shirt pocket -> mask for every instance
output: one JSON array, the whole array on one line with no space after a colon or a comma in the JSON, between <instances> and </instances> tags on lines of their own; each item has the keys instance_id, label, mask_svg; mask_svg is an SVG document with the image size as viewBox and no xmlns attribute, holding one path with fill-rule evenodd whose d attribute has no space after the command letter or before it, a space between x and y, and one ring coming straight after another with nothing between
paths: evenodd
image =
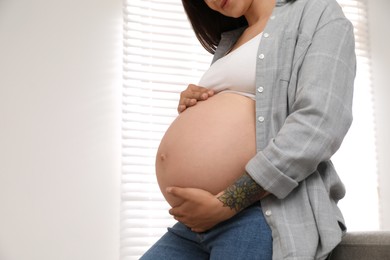
<instances>
[{"instance_id":1,"label":"shirt pocket","mask_svg":"<svg viewBox=\"0 0 390 260\"><path fill-rule=\"evenodd\" d=\"M290 81L297 74L307 52L311 44L311 38L308 36L302 33L290 31L285 31L283 36L280 53L279 58L280 59L278 63L281 64L281 79L285 81Z\"/></svg>"},{"instance_id":2,"label":"shirt pocket","mask_svg":"<svg viewBox=\"0 0 390 260\"><path fill-rule=\"evenodd\" d=\"M302 34L298 34L296 41L296 46L294 51L293 62L293 71L299 71L299 69L309 49L312 42L311 37L310 37L305 34L301 33Z\"/></svg>"}]
</instances>

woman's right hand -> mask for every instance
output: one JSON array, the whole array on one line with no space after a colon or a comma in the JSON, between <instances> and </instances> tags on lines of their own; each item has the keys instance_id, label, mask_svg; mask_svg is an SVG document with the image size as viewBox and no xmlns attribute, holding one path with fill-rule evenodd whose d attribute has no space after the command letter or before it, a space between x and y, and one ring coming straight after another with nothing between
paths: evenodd
<instances>
[{"instance_id":1,"label":"woman's right hand","mask_svg":"<svg viewBox=\"0 0 390 260\"><path fill-rule=\"evenodd\" d=\"M187 89L181 92L180 97L179 104L177 109L179 113L183 113L182 112L189 107L196 105L198 101L203 101L214 95L214 91L209 89L192 84L188 85Z\"/></svg>"}]
</instances>

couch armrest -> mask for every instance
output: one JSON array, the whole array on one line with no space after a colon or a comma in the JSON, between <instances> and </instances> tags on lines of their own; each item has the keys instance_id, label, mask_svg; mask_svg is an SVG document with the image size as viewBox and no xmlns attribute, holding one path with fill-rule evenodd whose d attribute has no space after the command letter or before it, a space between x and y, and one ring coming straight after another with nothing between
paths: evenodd
<instances>
[{"instance_id":1,"label":"couch armrest","mask_svg":"<svg viewBox=\"0 0 390 260\"><path fill-rule=\"evenodd\" d=\"M332 260L390 260L390 231L373 231L371 232L348 232L345 236L342 241L333 251L329 259Z\"/></svg>"}]
</instances>

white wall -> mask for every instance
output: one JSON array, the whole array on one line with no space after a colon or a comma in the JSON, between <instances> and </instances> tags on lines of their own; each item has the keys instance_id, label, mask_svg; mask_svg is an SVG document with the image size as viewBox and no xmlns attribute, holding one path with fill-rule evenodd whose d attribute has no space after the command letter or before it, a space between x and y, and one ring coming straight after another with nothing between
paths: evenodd
<instances>
[{"instance_id":1,"label":"white wall","mask_svg":"<svg viewBox=\"0 0 390 260\"><path fill-rule=\"evenodd\" d=\"M390 10L390 1L386 0L368 0L369 8L369 23L371 50L373 60L372 65L375 108L377 129L378 169L379 174L378 181L379 185L380 219L381 229L390 230L390 133L390 90L389 86L390 66L390 29L389 31L390 18L389 14ZM362 204L362 214L364 214L364 209ZM364 186L361 191L364 192Z\"/></svg>"},{"instance_id":2,"label":"white wall","mask_svg":"<svg viewBox=\"0 0 390 260\"><path fill-rule=\"evenodd\" d=\"M121 80L121 14L122 0L0 0L0 260L118 260L119 236L120 120Z\"/></svg>"}]
</instances>

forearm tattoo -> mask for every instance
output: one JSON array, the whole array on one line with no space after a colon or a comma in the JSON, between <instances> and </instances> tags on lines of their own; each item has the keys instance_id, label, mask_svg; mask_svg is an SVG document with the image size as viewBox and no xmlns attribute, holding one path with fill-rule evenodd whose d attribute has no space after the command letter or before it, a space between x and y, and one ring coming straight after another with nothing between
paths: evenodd
<instances>
[{"instance_id":1,"label":"forearm tattoo","mask_svg":"<svg viewBox=\"0 0 390 260\"><path fill-rule=\"evenodd\" d=\"M237 212L238 212L264 197L267 192L251 178L249 174L246 173L240 177L237 181L228 187L218 199L222 202L225 207L229 207Z\"/></svg>"}]
</instances>

